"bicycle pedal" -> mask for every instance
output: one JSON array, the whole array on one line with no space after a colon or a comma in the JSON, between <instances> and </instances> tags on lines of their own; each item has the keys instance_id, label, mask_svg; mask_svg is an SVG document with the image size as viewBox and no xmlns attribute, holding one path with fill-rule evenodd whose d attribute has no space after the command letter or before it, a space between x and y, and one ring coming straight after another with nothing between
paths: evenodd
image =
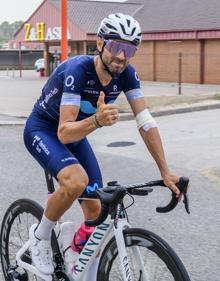
<instances>
[{"instance_id":1,"label":"bicycle pedal","mask_svg":"<svg viewBox=\"0 0 220 281\"><path fill-rule=\"evenodd\" d=\"M13 266L9 267L8 271L8 275L9 275L11 280L27 281L28 281L28 277L27 273L24 269L17 266Z\"/></svg>"}]
</instances>

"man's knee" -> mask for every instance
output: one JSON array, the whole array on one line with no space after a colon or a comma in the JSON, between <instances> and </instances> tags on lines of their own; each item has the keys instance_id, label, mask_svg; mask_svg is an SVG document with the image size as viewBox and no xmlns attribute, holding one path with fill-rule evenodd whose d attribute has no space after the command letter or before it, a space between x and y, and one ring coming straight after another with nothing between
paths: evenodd
<instances>
[{"instance_id":1,"label":"man's knee","mask_svg":"<svg viewBox=\"0 0 220 281\"><path fill-rule=\"evenodd\" d=\"M60 186L60 192L65 193L62 195L66 196L77 197L81 195L85 189L88 184L89 180L87 175L85 171L79 165L75 165L71 168L68 168L64 170L60 173L58 174L58 178Z\"/></svg>"}]
</instances>

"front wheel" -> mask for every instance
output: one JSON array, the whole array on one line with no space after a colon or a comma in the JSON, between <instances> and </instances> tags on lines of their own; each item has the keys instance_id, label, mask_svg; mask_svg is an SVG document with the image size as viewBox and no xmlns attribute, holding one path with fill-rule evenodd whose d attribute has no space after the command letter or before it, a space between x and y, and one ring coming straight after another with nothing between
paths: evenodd
<instances>
[{"instance_id":1,"label":"front wheel","mask_svg":"<svg viewBox=\"0 0 220 281\"><path fill-rule=\"evenodd\" d=\"M25 244L29 238L29 229L32 224L39 222L42 216L43 212L43 208L39 204L32 200L26 199L19 199L12 204L7 210L2 223L0 237L0 241L1 247L0 251L2 268L5 280L7 281L16 280L34 281L38 280L36 276L27 272L20 268L17 268L16 263L16 254L21 247ZM28 263L31 263L31 257L28 249L23 255L22 259ZM21 279L17 279L16 276L18 274ZM9 271L14 273L9 274Z\"/></svg>"},{"instance_id":2,"label":"front wheel","mask_svg":"<svg viewBox=\"0 0 220 281\"><path fill-rule=\"evenodd\" d=\"M131 271L132 272L127 272L127 280L138 281L155 281L159 280L168 281L190 281L189 276L183 264L171 247L161 238L153 233L143 229L130 228L123 231L127 254L128 261ZM97 281L114 281L123 280L122 270L115 238L113 237L106 246L102 254L99 265L97 277Z\"/></svg>"}]
</instances>

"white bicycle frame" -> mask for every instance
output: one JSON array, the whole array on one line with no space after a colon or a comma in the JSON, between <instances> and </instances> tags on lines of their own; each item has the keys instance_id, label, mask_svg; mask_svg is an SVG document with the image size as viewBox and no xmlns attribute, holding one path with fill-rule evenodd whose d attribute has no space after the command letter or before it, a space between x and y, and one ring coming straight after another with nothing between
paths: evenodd
<instances>
[{"instance_id":1,"label":"white bicycle frame","mask_svg":"<svg viewBox=\"0 0 220 281\"><path fill-rule=\"evenodd\" d=\"M117 227L114 226L114 221L108 216L106 220L101 224L96 227L87 242L74 264L72 275L67 277L72 281L83 281L85 274L92 262L96 257L108 235L113 228L114 234L116 240L123 278L124 281L133 281L133 277L128 260L123 233L123 230L131 227L126 218L119 218L117 223ZM17 253L16 256L17 265L34 274L42 279L46 281L52 281L53 277L50 275L46 275L42 273L34 266L25 262L21 260L22 255L27 251L30 245L29 239ZM133 246L132 248L138 268L135 268L141 272L142 272L142 280L145 281L150 281L150 280L144 267L143 261L138 246Z\"/></svg>"}]
</instances>

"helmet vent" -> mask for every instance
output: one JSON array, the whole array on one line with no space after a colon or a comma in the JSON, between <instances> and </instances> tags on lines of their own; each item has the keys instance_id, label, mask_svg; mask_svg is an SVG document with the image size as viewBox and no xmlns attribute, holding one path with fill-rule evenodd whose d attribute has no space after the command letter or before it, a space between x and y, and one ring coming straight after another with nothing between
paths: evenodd
<instances>
[{"instance_id":1,"label":"helmet vent","mask_svg":"<svg viewBox=\"0 0 220 281\"><path fill-rule=\"evenodd\" d=\"M123 34L128 35L125 30L124 26L120 23L121 28L123 32Z\"/></svg>"},{"instance_id":2,"label":"helmet vent","mask_svg":"<svg viewBox=\"0 0 220 281\"><path fill-rule=\"evenodd\" d=\"M131 35L132 37L136 29L135 27L132 29Z\"/></svg>"},{"instance_id":3,"label":"helmet vent","mask_svg":"<svg viewBox=\"0 0 220 281\"><path fill-rule=\"evenodd\" d=\"M106 26L111 29L117 30L115 27L107 23Z\"/></svg>"},{"instance_id":4,"label":"helmet vent","mask_svg":"<svg viewBox=\"0 0 220 281\"><path fill-rule=\"evenodd\" d=\"M127 19L127 24L129 28L130 26L131 21Z\"/></svg>"}]
</instances>

